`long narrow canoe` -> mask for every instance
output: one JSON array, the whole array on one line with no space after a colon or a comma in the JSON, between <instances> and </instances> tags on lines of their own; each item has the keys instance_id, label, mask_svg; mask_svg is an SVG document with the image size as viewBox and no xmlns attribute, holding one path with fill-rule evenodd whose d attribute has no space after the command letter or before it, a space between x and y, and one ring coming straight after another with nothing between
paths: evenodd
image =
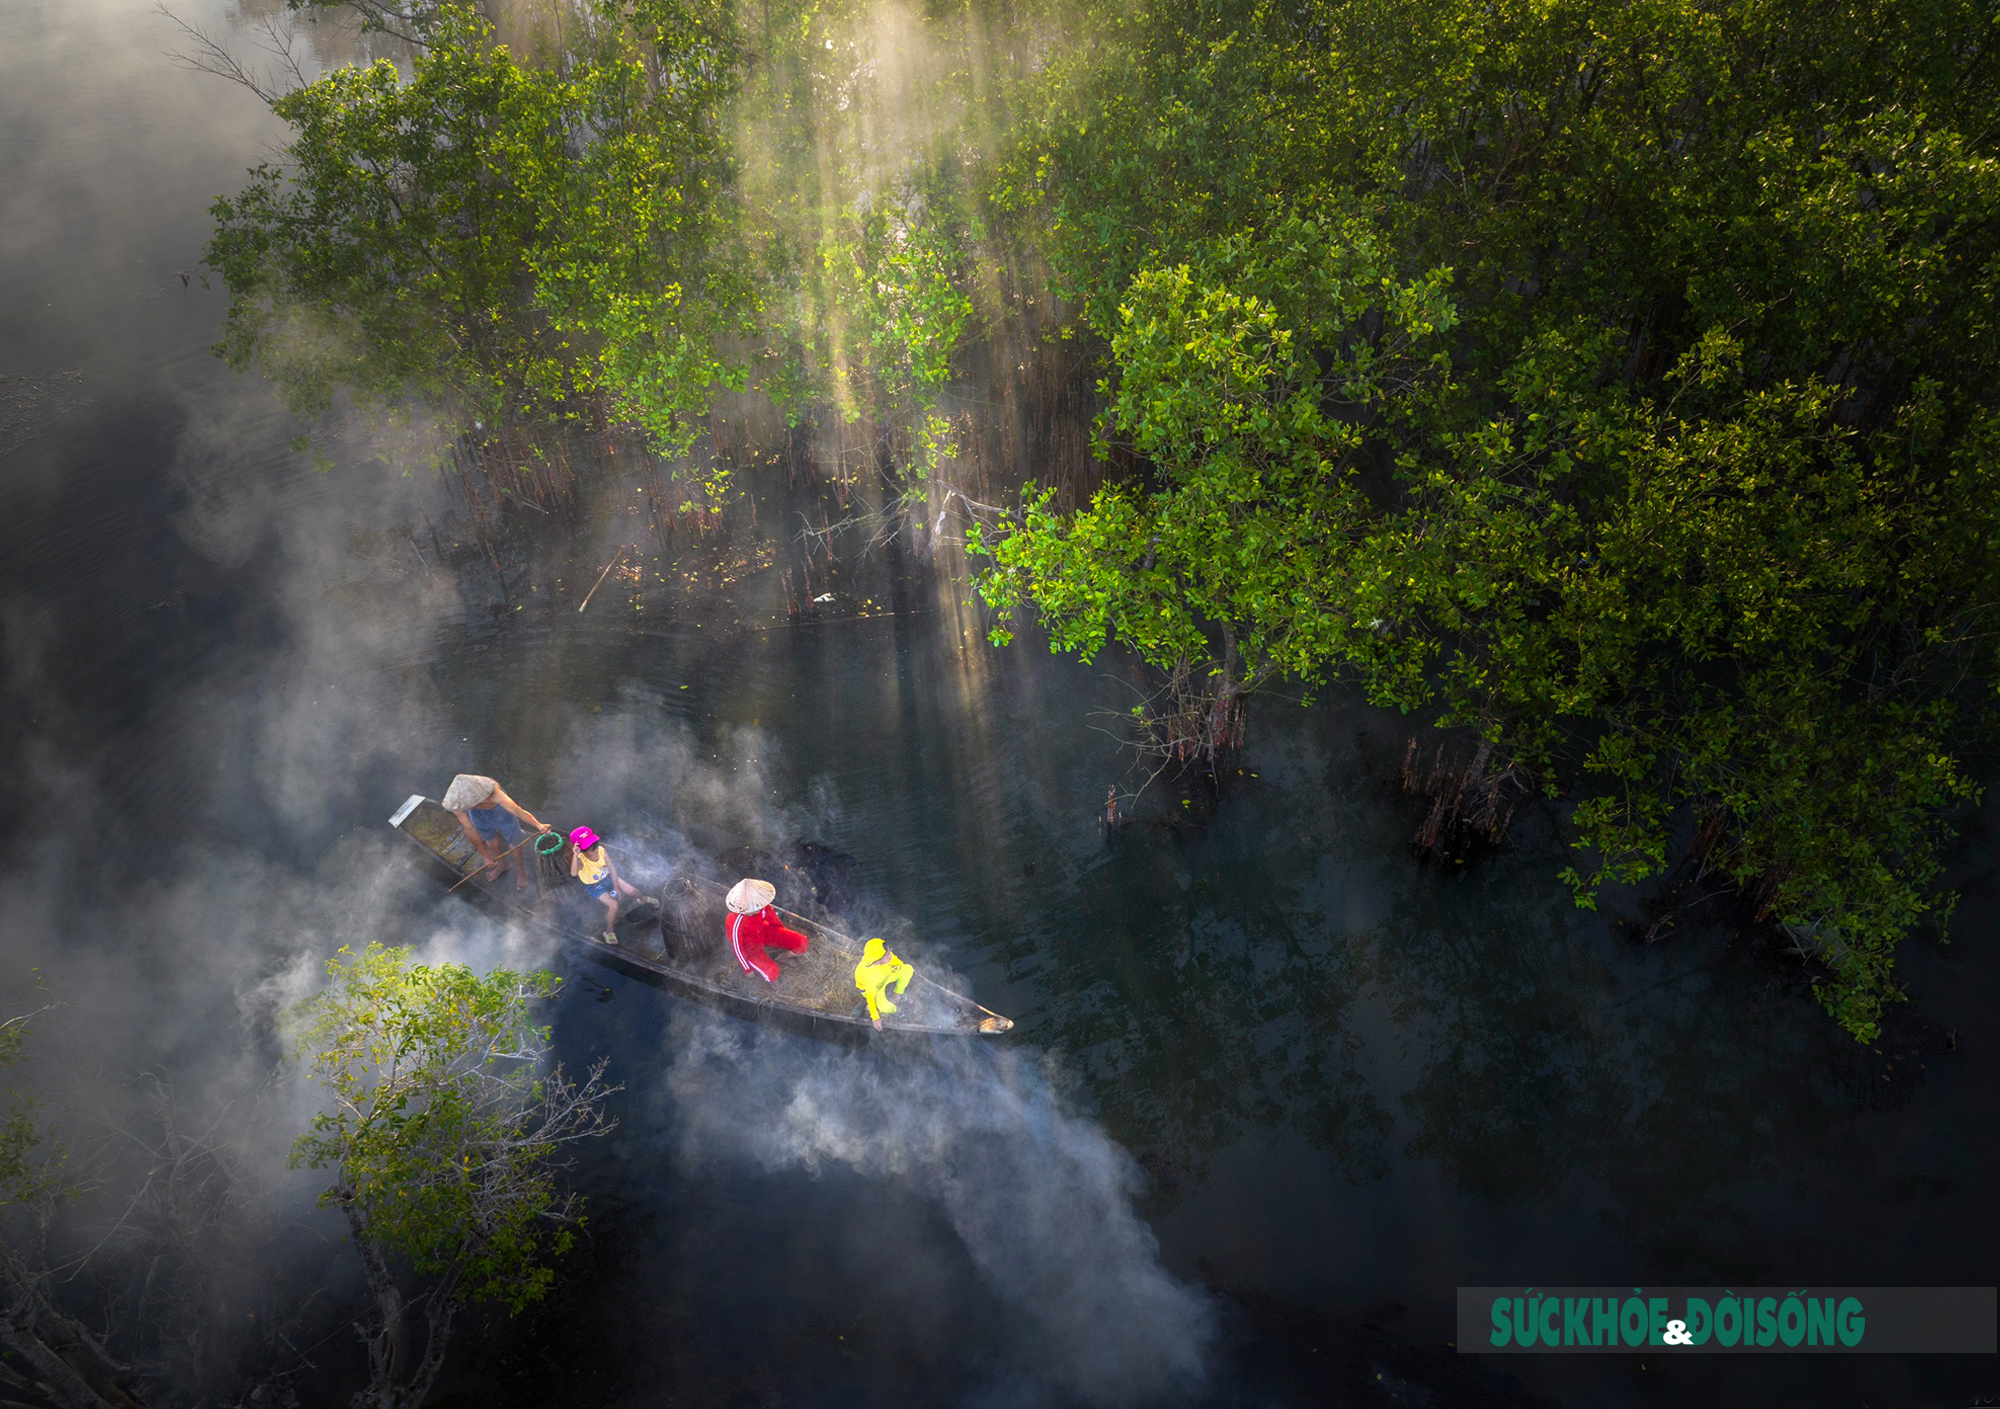
<instances>
[{"instance_id":1,"label":"long narrow canoe","mask_svg":"<svg viewBox=\"0 0 2000 1409\"><path fill-rule=\"evenodd\" d=\"M860 942L807 917L781 910L788 923L809 935L809 948L802 956L773 951L782 976L775 985L742 970L725 940L724 884L692 875L675 878L664 908L698 941L686 958L668 951L662 925L620 926L618 946L601 939L602 907L571 879L542 877L524 892L516 891L511 876L494 886L476 874L484 865L453 815L432 799L413 794L389 820L418 849L420 860L455 889L527 927L556 936L599 963L745 1016L779 1014L811 1022L869 1027L864 1000L851 979L860 957ZM1009 1031L1013 1022L928 979L920 967L907 992L895 1000L900 1011L884 1016L884 1029L935 1034L993 1034Z\"/></svg>"}]
</instances>

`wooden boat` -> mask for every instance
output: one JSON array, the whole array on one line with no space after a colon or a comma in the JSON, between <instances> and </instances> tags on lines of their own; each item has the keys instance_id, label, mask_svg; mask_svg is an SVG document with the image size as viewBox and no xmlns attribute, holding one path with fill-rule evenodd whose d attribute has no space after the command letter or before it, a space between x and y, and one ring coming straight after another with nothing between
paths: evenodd
<instances>
[{"instance_id":1,"label":"wooden boat","mask_svg":"<svg viewBox=\"0 0 2000 1409\"><path fill-rule=\"evenodd\" d=\"M602 940L603 907L567 876L542 876L526 892L516 892L511 876L494 886L476 874L484 865L453 815L433 800L414 794L388 820L417 847L420 862L462 894L526 926L557 937L600 964L747 1017L782 1015L812 1026L828 1024L869 1029L864 1000L852 981L862 943L797 912L780 910L787 923L809 935L806 954L773 953L783 975L776 985L741 969L724 938L726 886L708 878L681 876L671 882L659 923L619 926L616 947ZM899 1011L883 1016L883 1029L934 1034L994 1034L1009 1031L1012 1021L926 978L920 966L906 993L894 999ZM689 953L668 952L669 927L695 941Z\"/></svg>"}]
</instances>

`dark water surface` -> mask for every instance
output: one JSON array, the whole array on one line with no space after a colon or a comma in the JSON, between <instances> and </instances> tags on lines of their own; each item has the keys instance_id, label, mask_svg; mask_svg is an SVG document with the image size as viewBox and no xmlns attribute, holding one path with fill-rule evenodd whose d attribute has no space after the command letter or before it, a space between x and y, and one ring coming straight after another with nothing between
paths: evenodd
<instances>
[{"instance_id":1,"label":"dark water surface","mask_svg":"<svg viewBox=\"0 0 2000 1409\"><path fill-rule=\"evenodd\" d=\"M793 629L771 573L689 602L652 591L669 570L617 490L568 560L538 564L509 585L439 569L426 522L452 532L450 497L370 458L390 431L352 422L328 474L285 452L294 430L266 389L209 359L223 301L193 283L207 205L282 135L250 96L171 66L172 31L140 0L12 0L0 9L0 374L19 377L0 423L0 641L5 647L6 993L37 965L67 997L47 1081L171 1065L188 1091L228 1092L268 1061L267 1014L336 945L376 937L482 961L550 962L575 979L553 1016L567 1061L611 1057L622 1127L578 1172L596 1216L550 1303L513 1324L474 1320L444 1391L478 1404L1229 1403L1964 1404L2000 1390L1994 1366L1957 1359L1460 1357L1446 1347L1457 1284L1993 1284L2000 1254L1994 1195L1996 958L1990 810L1966 830L1955 943L1909 945L1905 972L1923 1014L1901 1066L1854 1048L1801 994L1793 971L1710 932L1640 949L1568 902L1549 820L1525 815L1507 852L1454 879L1417 865L1397 776L1408 726L1347 699L1256 712L1244 769L1212 822L1157 787L1109 843L1094 814L1127 765L1092 714L1130 701L1118 662L1078 668L1027 642L996 652L949 574L903 588L896 613ZM1019 1020L1011 1037L975 1046L840 1048L735 1022L531 946L414 877L381 822L403 797L473 765L564 826L590 820L645 869L693 835L775 844L809 835L860 858L857 920ZM307 1185L272 1175L297 1211L268 1275L287 1286L350 1275ZM335 1314L299 1376L310 1398L339 1403L358 1367ZM579 584L626 542L645 565L578 613ZM214 0L177 9L218 25L236 13ZM893 600L881 561L857 577ZM263 1129L273 1170L290 1128Z\"/></svg>"}]
</instances>

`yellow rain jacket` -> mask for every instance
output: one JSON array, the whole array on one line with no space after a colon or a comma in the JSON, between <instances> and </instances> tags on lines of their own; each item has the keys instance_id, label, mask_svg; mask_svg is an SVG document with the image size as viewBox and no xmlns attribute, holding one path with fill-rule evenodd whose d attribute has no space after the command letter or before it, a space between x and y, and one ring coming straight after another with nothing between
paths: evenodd
<instances>
[{"instance_id":1,"label":"yellow rain jacket","mask_svg":"<svg viewBox=\"0 0 2000 1409\"><path fill-rule=\"evenodd\" d=\"M905 992L914 975L913 967L888 951L882 938L871 938L865 943L862 960L855 969L855 985L865 996L870 1021L878 1020L882 1014L898 1012L897 1005L889 1000L885 990L893 984L898 997Z\"/></svg>"}]
</instances>

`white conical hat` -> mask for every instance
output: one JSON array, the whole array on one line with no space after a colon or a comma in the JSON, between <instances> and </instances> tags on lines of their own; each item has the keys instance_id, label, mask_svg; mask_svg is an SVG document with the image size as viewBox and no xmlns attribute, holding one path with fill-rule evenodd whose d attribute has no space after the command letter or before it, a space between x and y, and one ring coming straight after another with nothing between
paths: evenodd
<instances>
[{"instance_id":1,"label":"white conical hat","mask_svg":"<svg viewBox=\"0 0 2000 1409\"><path fill-rule=\"evenodd\" d=\"M728 893L725 902L728 911L740 914L754 914L772 903L776 893L774 885L762 880L746 878L739 881Z\"/></svg>"}]
</instances>

